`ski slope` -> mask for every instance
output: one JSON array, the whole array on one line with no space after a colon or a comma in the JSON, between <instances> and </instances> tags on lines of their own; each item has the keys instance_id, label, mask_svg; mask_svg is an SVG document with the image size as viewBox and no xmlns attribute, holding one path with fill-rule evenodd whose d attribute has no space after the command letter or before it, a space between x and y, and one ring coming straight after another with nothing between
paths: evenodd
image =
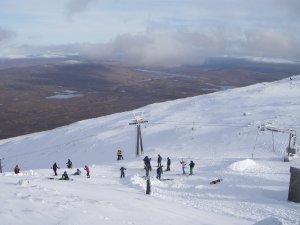
<instances>
[{"instance_id":1,"label":"ski slope","mask_svg":"<svg viewBox=\"0 0 300 225\"><path fill-rule=\"evenodd\" d=\"M190 98L149 105L134 111L135 115L140 115L149 122L141 127L144 147L144 156L135 157L136 129L129 124L133 118L133 112L125 112L99 118L82 121L63 127L52 130L0 141L0 156L2 160L4 173L0 177L1 199L3 203L0 207L1 224L37 224L55 225L60 224L76 225L87 224L109 224L116 225L123 224L148 225L156 223L177 225L186 224L240 224L285 224L289 225L300 224L300 205L287 200L290 175L289 170L291 166L300 168L300 159L296 158L290 162L282 162L288 142L288 133L274 133L274 146L272 140L272 133L268 131L259 131L258 125L267 124L282 128L292 128L299 132L300 122L300 75L292 78L270 83L263 83ZM55 161L60 167L59 176L66 170L72 175L78 167L83 171L84 164L91 167L91 178L87 179L84 173L80 176L71 176L74 181L61 181L53 178L53 172L50 168ZM143 177L145 173L142 160L145 155L151 156L153 169L151 173L152 195L145 195L146 182ZM163 182L155 179L157 154L163 156L163 163L166 168L166 158L171 157L171 171L162 173ZM183 159L187 161L193 160L196 164L193 176L183 175L179 161ZM124 160L117 162L116 149L123 149ZM121 166L127 167L125 179L119 179ZM21 169L21 174L16 175L11 172L17 163ZM72 160L74 169L65 169L68 157ZM211 185L210 181L222 178L220 183Z\"/></svg>"}]
</instances>

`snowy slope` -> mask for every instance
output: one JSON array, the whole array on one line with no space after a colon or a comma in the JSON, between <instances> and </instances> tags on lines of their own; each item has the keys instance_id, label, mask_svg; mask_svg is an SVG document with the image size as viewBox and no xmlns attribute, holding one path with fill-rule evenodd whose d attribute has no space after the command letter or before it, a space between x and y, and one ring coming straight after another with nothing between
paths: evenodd
<instances>
[{"instance_id":1,"label":"snowy slope","mask_svg":"<svg viewBox=\"0 0 300 225\"><path fill-rule=\"evenodd\" d=\"M256 126L267 123L284 128L293 128L299 131L300 123L300 76L295 76L293 80L287 79L277 82L260 84L211 94L150 105L134 111L143 111L143 117L149 121L142 129L145 154L151 157L154 167L158 154L162 155L164 165L168 156L172 159L171 172L165 172L162 176L173 180L161 181L155 180L155 171L152 171L152 196L145 195L145 184L142 157L135 158L135 142L136 134L135 127L128 124L134 116L131 111L89 120L82 121L63 127L52 130L0 141L0 157L3 158L4 172L0 179L1 199L6 203L0 206L0 213L3 224L36 224L138 224L149 225L154 223L173 224L253 224L258 221L265 219L261 224L277 221L286 224L300 224L300 205L287 201L290 166L300 167L299 157L288 163L283 162L284 151L288 143L288 134L274 133L274 152L271 132L259 132ZM64 168L68 158L72 159L75 168L81 168L85 165L91 165L91 179L86 179L83 175L68 182L46 179L52 176L51 166L55 162ZM181 176L181 168L179 163L180 159L193 160L196 164L194 176ZM116 152L119 148L123 150L125 159L121 162L116 161ZM23 174L15 175L10 172L17 163L21 167ZM126 178L120 181L119 170L121 165L126 167ZM218 178L223 178L221 184L209 185L210 181ZM63 173L63 168L58 173Z\"/></svg>"}]
</instances>

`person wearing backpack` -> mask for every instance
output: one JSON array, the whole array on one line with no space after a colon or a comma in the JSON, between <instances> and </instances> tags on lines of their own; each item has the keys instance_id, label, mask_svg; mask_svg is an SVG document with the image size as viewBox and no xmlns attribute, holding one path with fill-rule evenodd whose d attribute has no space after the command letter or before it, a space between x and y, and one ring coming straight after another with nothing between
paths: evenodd
<instances>
[{"instance_id":1,"label":"person wearing backpack","mask_svg":"<svg viewBox=\"0 0 300 225\"><path fill-rule=\"evenodd\" d=\"M190 174L188 175L193 175L193 169L195 165L196 164L192 161L191 160L189 165L190 167Z\"/></svg>"}]
</instances>

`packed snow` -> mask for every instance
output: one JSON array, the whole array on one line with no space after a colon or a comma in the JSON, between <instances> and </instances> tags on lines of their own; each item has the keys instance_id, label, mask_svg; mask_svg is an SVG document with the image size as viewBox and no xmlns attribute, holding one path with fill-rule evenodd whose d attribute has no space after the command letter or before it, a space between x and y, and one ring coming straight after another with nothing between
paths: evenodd
<instances>
[{"instance_id":1,"label":"packed snow","mask_svg":"<svg viewBox=\"0 0 300 225\"><path fill-rule=\"evenodd\" d=\"M300 76L271 83L263 83L200 96L149 105L131 112L125 112L103 117L78 122L61 128L0 141L0 156L4 171L0 177L0 197L2 201L0 212L1 224L9 225L30 224L34 225L81 224L107 224L116 225L125 224L146 225L159 224L240 225L261 225L280 224L291 225L300 224L300 204L287 201L291 166L300 168L300 160L298 156L289 162L283 162L289 134L285 133L273 133L259 130L258 126L266 124L282 128L292 128L299 132L300 122ZM149 121L141 125L144 150L143 156L136 157L136 127L129 124L135 116ZM146 155L152 158L151 185L151 195L146 195L146 183L143 159ZM161 181L156 179L157 154L162 156L165 170L167 157L171 157L171 171L164 171ZM194 175L183 175L180 160L195 161ZM71 181L58 180L65 170L70 174ZM55 161L60 168L56 178L51 168ZM117 161L116 153L119 148L123 151L124 160ZM120 180L120 166L126 167L126 177ZM91 168L91 178L87 178L84 169L85 164ZM66 168L67 159L73 160L73 169ZM22 170L18 175L14 174L13 169L18 164ZM78 176L72 175L78 167L83 173ZM215 184L209 183L221 179Z\"/></svg>"}]
</instances>

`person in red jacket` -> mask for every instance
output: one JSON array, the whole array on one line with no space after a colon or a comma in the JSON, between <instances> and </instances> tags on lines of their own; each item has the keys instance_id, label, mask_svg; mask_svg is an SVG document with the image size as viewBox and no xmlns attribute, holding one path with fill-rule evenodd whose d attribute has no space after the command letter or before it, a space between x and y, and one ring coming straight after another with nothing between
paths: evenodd
<instances>
[{"instance_id":1,"label":"person in red jacket","mask_svg":"<svg viewBox=\"0 0 300 225\"><path fill-rule=\"evenodd\" d=\"M89 168L86 164L84 170L86 170L87 174L87 177L90 178L90 174L89 176L90 170Z\"/></svg>"},{"instance_id":2,"label":"person in red jacket","mask_svg":"<svg viewBox=\"0 0 300 225\"><path fill-rule=\"evenodd\" d=\"M17 164L14 170L15 174L18 174L20 171L20 169L18 165Z\"/></svg>"}]
</instances>

